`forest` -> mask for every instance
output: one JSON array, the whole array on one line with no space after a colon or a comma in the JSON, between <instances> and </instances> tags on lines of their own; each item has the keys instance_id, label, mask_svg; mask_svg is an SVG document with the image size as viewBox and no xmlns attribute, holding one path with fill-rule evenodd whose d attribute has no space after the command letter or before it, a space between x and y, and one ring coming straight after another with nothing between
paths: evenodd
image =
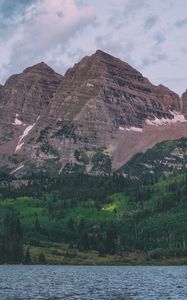
<instances>
[{"instance_id":1,"label":"forest","mask_svg":"<svg viewBox=\"0 0 187 300\"><path fill-rule=\"evenodd\" d=\"M138 257L138 261L145 260L150 261L166 259L182 258L186 263L187 248L187 174L180 174L150 182L126 178L119 174L95 176L80 174L62 174L58 176L52 176L46 173L40 172L17 179L1 170L0 176L1 180L0 191L0 263L67 263L112 262L114 258L122 262L128 262L127 258L135 252Z\"/></svg>"}]
</instances>

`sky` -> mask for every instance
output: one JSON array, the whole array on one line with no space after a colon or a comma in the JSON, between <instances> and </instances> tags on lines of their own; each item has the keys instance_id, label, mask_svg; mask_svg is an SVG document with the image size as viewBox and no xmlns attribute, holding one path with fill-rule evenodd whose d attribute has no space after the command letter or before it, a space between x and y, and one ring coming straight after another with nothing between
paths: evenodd
<instances>
[{"instance_id":1,"label":"sky","mask_svg":"<svg viewBox=\"0 0 187 300\"><path fill-rule=\"evenodd\" d=\"M25 68L44 61L56 71L61 74L85 56L90 55L98 49L105 51L127 62L138 70L146 77L155 84L163 84L179 94L183 93L187 88L187 0L0 0L0 83L3 84L10 75L21 72Z\"/></svg>"}]
</instances>

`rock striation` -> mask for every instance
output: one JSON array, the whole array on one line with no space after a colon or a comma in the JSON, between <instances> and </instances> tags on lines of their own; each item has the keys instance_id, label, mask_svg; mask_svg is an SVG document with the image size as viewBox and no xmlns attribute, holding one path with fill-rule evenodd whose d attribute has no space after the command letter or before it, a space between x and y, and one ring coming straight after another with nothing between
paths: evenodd
<instances>
[{"instance_id":1,"label":"rock striation","mask_svg":"<svg viewBox=\"0 0 187 300\"><path fill-rule=\"evenodd\" d=\"M48 166L61 172L65 168L71 170L73 165L85 172L104 170L103 163L108 164L106 169L108 169L110 158L114 169L118 168L139 151L144 151L159 142L169 139L176 139L187 135L187 93L182 94L182 106L180 97L163 85L155 86L139 72L128 64L98 49L93 55L84 58L62 76L56 73L45 63L41 63L26 69L20 74L11 76L0 90L0 159L2 164L7 164L15 169L23 166L18 170L23 170L27 166L33 164L39 167ZM96 167L96 160L100 168Z\"/></svg>"},{"instance_id":2,"label":"rock striation","mask_svg":"<svg viewBox=\"0 0 187 300\"><path fill-rule=\"evenodd\" d=\"M55 93L61 80L62 80L62 76L56 73L49 67L43 62L31 67L26 69L20 74L11 76L6 82L4 86L1 89L1 103L4 116L10 120L12 123L16 114L20 114L23 122L26 122L42 112L49 104Z\"/></svg>"},{"instance_id":3,"label":"rock striation","mask_svg":"<svg viewBox=\"0 0 187 300\"><path fill-rule=\"evenodd\" d=\"M187 118L187 90L183 93L182 98L182 110L186 118Z\"/></svg>"},{"instance_id":4,"label":"rock striation","mask_svg":"<svg viewBox=\"0 0 187 300\"><path fill-rule=\"evenodd\" d=\"M61 117L68 120L77 120L86 121L91 119L87 115L91 113L89 106L97 105L97 100L104 110L99 119L94 115L94 121L101 121L108 120L109 125L115 128L119 128L119 126L133 126L142 127L146 119L163 118L173 118L171 111L180 111L180 100L179 96L162 85L154 86L136 70L126 63L99 50L94 55L85 58L71 69L67 71L53 102L51 110L51 115ZM80 112L84 111L84 115ZM57 111L56 107L60 108Z\"/></svg>"}]
</instances>

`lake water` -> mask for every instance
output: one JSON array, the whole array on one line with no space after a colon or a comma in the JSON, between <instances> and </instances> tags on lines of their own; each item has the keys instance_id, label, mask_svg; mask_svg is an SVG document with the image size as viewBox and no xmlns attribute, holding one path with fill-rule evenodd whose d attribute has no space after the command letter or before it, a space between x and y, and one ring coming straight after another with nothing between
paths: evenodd
<instances>
[{"instance_id":1,"label":"lake water","mask_svg":"<svg viewBox=\"0 0 187 300\"><path fill-rule=\"evenodd\" d=\"M187 300L187 266L175 267L168 267L136 266L84 266L0 266L0 300L22 300L35 300L42 299L55 300L59 299L70 300Z\"/></svg>"}]
</instances>

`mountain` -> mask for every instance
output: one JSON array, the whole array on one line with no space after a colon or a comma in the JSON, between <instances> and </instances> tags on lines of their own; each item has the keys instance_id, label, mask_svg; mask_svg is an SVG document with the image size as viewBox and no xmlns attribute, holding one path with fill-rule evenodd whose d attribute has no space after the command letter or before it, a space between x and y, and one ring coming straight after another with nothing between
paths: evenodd
<instances>
[{"instance_id":1,"label":"mountain","mask_svg":"<svg viewBox=\"0 0 187 300\"><path fill-rule=\"evenodd\" d=\"M175 93L162 85L156 86L152 84L139 72L126 63L98 49L93 55L84 58L72 68L68 70L64 76L59 75L44 63L28 68L18 75L11 76L0 90L0 157L1 165L7 165L15 172L22 171L30 168L41 167L59 172L64 171L69 172L75 170L80 172L95 173L109 172L122 166L137 153L144 151L158 143L165 140L174 140L187 136L187 109L186 92L181 98Z\"/></svg>"},{"instance_id":2,"label":"mountain","mask_svg":"<svg viewBox=\"0 0 187 300\"><path fill-rule=\"evenodd\" d=\"M30 132L33 126L41 114L46 115L47 113L48 107L58 87L60 82L63 77L55 72L43 62L32 67L26 69L20 74L11 76L6 82L4 86L0 90L1 94L0 103L0 144L1 162L11 163L12 156L18 151L22 155L23 153L23 160L27 159L27 153L21 151L21 147L19 147L23 142L26 144L25 138ZM18 143L21 139L21 144Z\"/></svg>"},{"instance_id":3,"label":"mountain","mask_svg":"<svg viewBox=\"0 0 187 300\"><path fill-rule=\"evenodd\" d=\"M123 166L121 167L119 171L124 174L128 174L131 177L140 179L149 182L156 179L174 174L183 173L187 172L187 138L183 138L178 140L172 141L165 141L158 144L144 153L138 153L129 161Z\"/></svg>"},{"instance_id":4,"label":"mountain","mask_svg":"<svg viewBox=\"0 0 187 300\"><path fill-rule=\"evenodd\" d=\"M16 113L20 115L22 122L30 122L34 121L37 116L44 112L45 109L49 104L54 95L61 80L62 76L56 73L43 62L32 67L25 69L22 74L12 76L7 80L5 84L1 89L1 111L2 109L1 116L5 115L4 116L4 120L8 122L9 121L13 123Z\"/></svg>"},{"instance_id":5,"label":"mountain","mask_svg":"<svg viewBox=\"0 0 187 300\"><path fill-rule=\"evenodd\" d=\"M182 111L184 112L186 119L187 117L187 89L186 92L183 93L182 98Z\"/></svg>"}]
</instances>

